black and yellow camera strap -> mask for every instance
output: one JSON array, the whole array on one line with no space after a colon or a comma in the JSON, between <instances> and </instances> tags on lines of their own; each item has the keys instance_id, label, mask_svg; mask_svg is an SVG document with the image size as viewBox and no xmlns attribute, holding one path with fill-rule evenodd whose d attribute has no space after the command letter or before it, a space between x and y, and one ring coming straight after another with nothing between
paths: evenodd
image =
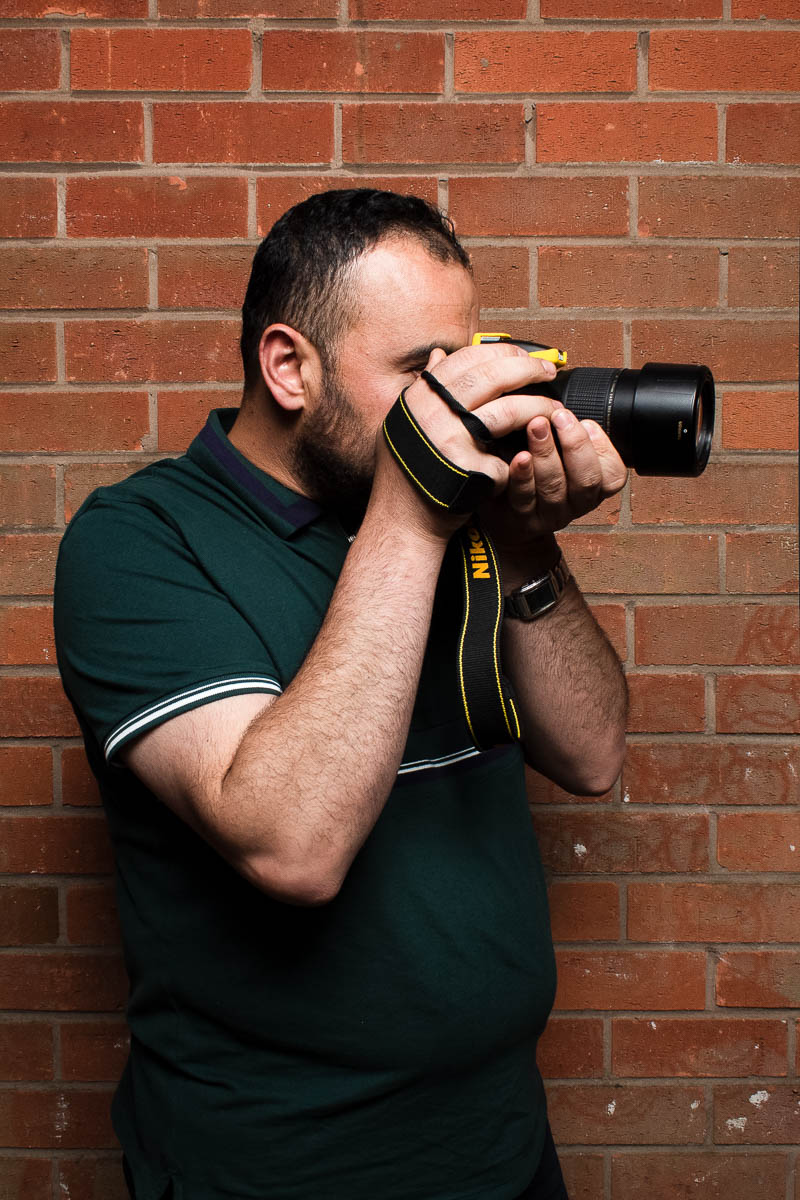
<instances>
[{"instance_id":1,"label":"black and yellow camera strap","mask_svg":"<svg viewBox=\"0 0 800 1200\"><path fill-rule=\"evenodd\" d=\"M456 513L474 514L455 535L449 551L459 566L462 582L463 610L458 642L458 673L464 710L471 737L478 750L519 740L520 729L512 688L502 671L499 646L504 604L500 573L493 545L475 516L475 509L492 495L493 483L485 473L461 468L443 455L422 430L408 408L402 392L382 423L384 436L390 451L413 484L432 503ZM423 371L422 376L463 421L476 441L486 444L492 439L480 419L461 406L434 377Z\"/></svg>"}]
</instances>

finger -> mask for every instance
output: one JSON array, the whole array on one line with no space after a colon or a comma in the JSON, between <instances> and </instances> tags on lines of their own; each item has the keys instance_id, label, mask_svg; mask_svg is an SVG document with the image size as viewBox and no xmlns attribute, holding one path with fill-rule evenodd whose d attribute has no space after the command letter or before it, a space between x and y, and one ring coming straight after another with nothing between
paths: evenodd
<instances>
[{"instance_id":1,"label":"finger","mask_svg":"<svg viewBox=\"0 0 800 1200\"><path fill-rule=\"evenodd\" d=\"M436 377L455 397L463 406L471 410L506 393L512 393L521 388L552 380L555 374L555 367L547 361L532 358L519 348L505 343L467 347L448 356L436 369Z\"/></svg>"},{"instance_id":2,"label":"finger","mask_svg":"<svg viewBox=\"0 0 800 1200\"><path fill-rule=\"evenodd\" d=\"M599 425L594 421L587 419L582 424L591 440L598 458L601 472L601 490L605 496L614 495L624 487L627 477L627 469L624 463L613 444Z\"/></svg>"},{"instance_id":3,"label":"finger","mask_svg":"<svg viewBox=\"0 0 800 1200\"><path fill-rule=\"evenodd\" d=\"M557 409L558 403L546 396L510 393L502 395L477 406L473 410L484 424L492 438L503 437L517 430L523 431L535 417L542 417L549 420Z\"/></svg>"},{"instance_id":4,"label":"finger","mask_svg":"<svg viewBox=\"0 0 800 1200\"><path fill-rule=\"evenodd\" d=\"M582 512L594 507L601 497L602 470L595 444L584 425L568 409L564 408L554 413L552 420L553 426L557 432L570 501L573 507Z\"/></svg>"},{"instance_id":5,"label":"finger","mask_svg":"<svg viewBox=\"0 0 800 1200\"><path fill-rule=\"evenodd\" d=\"M552 514L563 507L566 503L568 496L567 480L561 458L552 433L550 423L546 418L538 416L528 426L528 445L532 460L534 483L537 499L537 507L544 512L549 509Z\"/></svg>"},{"instance_id":6,"label":"finger","mask_svg":"<svg viewBox=\"0 0 800 1200\"><path fill-rule=\"evenodd\" d=\"M531 514L536 506L536 488L532 457L529 452L523 451L515 456L509 465L509 476L505 496L508 503L513 510L523 515Z\"/></svg>"}]
</instances>

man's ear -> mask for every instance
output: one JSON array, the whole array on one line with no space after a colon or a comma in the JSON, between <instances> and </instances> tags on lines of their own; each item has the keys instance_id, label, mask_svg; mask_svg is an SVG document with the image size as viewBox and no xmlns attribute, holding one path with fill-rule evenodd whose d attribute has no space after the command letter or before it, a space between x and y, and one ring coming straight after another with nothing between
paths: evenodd
<instances>
[{"instance_id":1,"label":"man's ear","mask_svg":"<svg viewBox=\"0 0 800 1200\"><path fill-rule=\"evenodd\" d=\"M287 413L299 412L305 408L313 392L317 391L322 375L321 360L314 346L301 334L285 324L272 324L265 329L259 343L259 360L263 379L268 390L277 404Z\"/></svg>"}]
</instances>

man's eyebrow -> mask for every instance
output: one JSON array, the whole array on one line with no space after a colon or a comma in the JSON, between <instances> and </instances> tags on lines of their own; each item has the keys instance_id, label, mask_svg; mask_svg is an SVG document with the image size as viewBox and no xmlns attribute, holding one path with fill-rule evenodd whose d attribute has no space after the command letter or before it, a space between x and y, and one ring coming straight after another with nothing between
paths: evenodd
<instances>
[{"instance_id":1,"label":"man's eyebrow","mask_svg":"<svg viewBox=\"0 0 800 1200\"><path fill-rule=\"evenodd\" d=\"M433 349L440 348L444 350L446 354L451 354L461 347L455 344L449 344L441 342L434 342L410 349L409 351L398 356L398 364L404 365L407 364L426 363Z\"/></svg>"}]
</instances>

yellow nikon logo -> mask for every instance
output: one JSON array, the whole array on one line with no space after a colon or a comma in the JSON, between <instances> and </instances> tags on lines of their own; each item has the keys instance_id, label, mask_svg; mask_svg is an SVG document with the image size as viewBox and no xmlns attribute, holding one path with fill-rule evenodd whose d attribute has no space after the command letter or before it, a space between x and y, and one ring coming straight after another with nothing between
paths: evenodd
<instances>
[{"instance_id":1,"label":"yellow nikon logo","mask_svg":"<svg viewBox=\"0 0 800 1200\"><path fill-rule=\"evenodd\" d=\"M470 542L469 555L473 579L490 579L489 562L484 544L477 529L472 527L467 530Z\"/></svg>"}]
</instances>

